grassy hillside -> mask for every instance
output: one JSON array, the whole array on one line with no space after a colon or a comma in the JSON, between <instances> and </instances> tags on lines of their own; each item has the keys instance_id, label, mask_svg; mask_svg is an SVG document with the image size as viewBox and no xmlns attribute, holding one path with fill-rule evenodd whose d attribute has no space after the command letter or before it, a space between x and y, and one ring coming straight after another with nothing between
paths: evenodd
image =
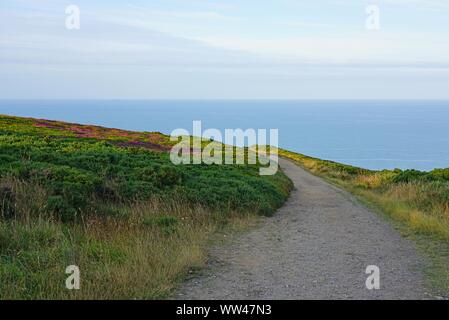
<instances>
[{"instance_id":1,"label":"grassy hillside","mask_svg":"<svg viewBox=\"0 0 449 320\"><path fill-rule=\"evenodd\" d=\"M289 179L280 172L273 176L259 176L259 165L187 165L175 166L170 161L168 152L171 144L167 136L154 132L135 132L51 121L0 116L0 298L157 298L166 296L189 269L201 266L204 256L204 246L213 234L227 226L236 227L244 225L256 214L270 215L285 201L291 187ZM73 264L79 266L81 271L81 290L65 290L65 267Z\"/></svg>"},{"instance_id":2,"label":"grassy hillside","mask_svg":"<svg viewBox=\"0 0 449 320\"><path fill-rule=\"evenodd\" d=\"M315 174L322 177L335 184L346 189L393 220L405 236L409 236L417 242L420 248L432 258L433 267L428 270L435 286L441 288L445 293L449 293L449 169L436 169L430 172L422 172L414 170L390 170L374 171L310 157L300 154L284 150L279 150L279 154L294 161L301 166Z\"/></svg>"}]
</instances>

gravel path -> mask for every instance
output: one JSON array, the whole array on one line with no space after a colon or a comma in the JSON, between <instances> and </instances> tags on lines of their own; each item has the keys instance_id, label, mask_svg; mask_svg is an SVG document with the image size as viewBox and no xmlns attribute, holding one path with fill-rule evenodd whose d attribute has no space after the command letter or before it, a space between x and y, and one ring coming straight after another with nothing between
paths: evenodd
<instances>
[{"instance_id":1,"label":"gravel path","mask_svg":"<svg viewBox=\"0 0 449 320\"><path fill-rule=\"evenodd\" d=\"M426 262L417 254L411 242L402 238L393 228L355 200L352 196L305 171L291 162L281 159L280 164L284 171L294 182L295 187L288 202L272 218L265 218L261 226L232 240L227 244L213 248L210 254L209 267L205 275L190 279L180 290L177 298L182 299L419 299L432 298L425 292L423 276L420 271ZM365 272L368 265L377 265L380 269L380 290L368 290L364 284L368 276Z\"/></svg>"}]
</instances>

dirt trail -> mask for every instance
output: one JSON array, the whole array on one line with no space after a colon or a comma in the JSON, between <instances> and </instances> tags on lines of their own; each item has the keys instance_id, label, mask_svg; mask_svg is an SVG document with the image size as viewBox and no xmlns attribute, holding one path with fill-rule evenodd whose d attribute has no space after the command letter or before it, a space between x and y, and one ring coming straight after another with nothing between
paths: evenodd
<instances>
[{"instance_id":1,"label":"dirt trail","mask_svg":"<svg viewBox=\"0 0 449 320\"><path fill-rule=\"evenodd\" d=\"M421 299L432 298L426 293L423 277L420 271L426 262L419 256L410 242L402 238L393 228L355 200L352 196L305 171L289 161L281 159L280 164L284 171L294 182L295 187L288 202L273 217L264 219L261 226L234 239L224 246L218 246L212 249L208 269L205 275L190 279L181 289L177 297L181 299ZM366 290L365 282L368 277L365 273L367 265L377 265L380 269L380 290Z\"/></svg>"}]
</instances>

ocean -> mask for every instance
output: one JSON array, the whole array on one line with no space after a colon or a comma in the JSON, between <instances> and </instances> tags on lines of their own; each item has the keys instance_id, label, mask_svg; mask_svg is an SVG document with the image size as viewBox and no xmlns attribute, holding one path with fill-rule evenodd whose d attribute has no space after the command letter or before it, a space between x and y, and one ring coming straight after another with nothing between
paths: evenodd
<instances>
[{"instance_id":1,"label":"ocean","mask_svg":"<svg viewBox=\"0 0 449 320\"><path fill-rule=\"evenodd\" d=\"M214 128L221 130L228 129L279 129L279 147L312 156L371 169L391 169L396 168L407 169L430 170L437 168L449 167L449 101L365 101L349 100L345 101L317 100L281 101L203 100L112 100L0 100L0 114L49 119L141 131L158 131L168 134L181 127L192 133L192 121L201 120L203 129Z\"/></svg>"}]
</instances>

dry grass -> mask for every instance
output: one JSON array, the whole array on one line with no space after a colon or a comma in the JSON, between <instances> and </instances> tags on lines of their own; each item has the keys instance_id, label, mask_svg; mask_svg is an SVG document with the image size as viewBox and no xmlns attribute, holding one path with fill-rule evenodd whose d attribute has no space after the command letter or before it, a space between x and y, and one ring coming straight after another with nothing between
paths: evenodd
<instances>
[{"instance_id":1,"label":"dry grass","mask_svg":"<svg viewBox=\"0 0 449 320\"><path fill-rule=\"evenodd\" d=\"M15 180L3 180L1 185L27 196L14 203L18 215L0 220L0 278L2 282L0 288L0 299L154 299L168 297L189 270L202 267L205 259L207 244L219 230L240 230L255 220L257 215L250 213L225 215L197 206L192 207L175 200L169 203L156 199L124 205L119 208L120 217L90 217L76 223L69 224L60 222L50 217L40 216L37 206L46 196L38 186L34 186ZM81 290L66 290L65 285L65 268L71 264L79 266L81 273Z\"/></svg>"},{"instance_id":2,"label":"dry grass","mask_svg":"<svg viewBox=\"0 0 449 320\"><path fill-rule=\"evenodd\" d=\"M361 191L357 190L353 191L381 209L396 221L402 222L414 233L427 235L437 237L444 241L449 238L449 225L446 219L448 212L440 211L435 207L434 209L424 211L415 207L414 202L418 199L408 192L407 196L395 196L396 192L401 192L402 187L393 188L385 195L373 193L372 191L366 190Z\"/></svg>"}]
</instances>

